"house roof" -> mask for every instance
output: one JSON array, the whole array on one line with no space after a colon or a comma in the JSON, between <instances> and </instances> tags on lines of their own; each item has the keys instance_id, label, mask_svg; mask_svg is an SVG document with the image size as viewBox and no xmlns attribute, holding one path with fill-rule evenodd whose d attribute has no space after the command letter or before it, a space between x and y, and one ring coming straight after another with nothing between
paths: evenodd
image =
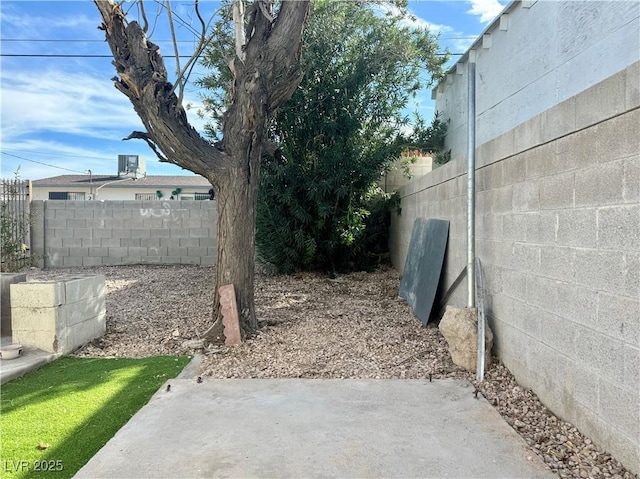
<instances>
[{"instance_id":1,"label":"house roof","mask_svg":"<svg viewBox=\"0 0 640 479\"><path fill-rule=\"evenodd\" d=\"M62 175L33 181L32 186L37 187L98 187L114 181L113 185L119 188L170 187L168 188L183 187L211 187L209 181L201 176L188 176L184 175L168 176L145 176L132 180L117 182L124 179L117 176L105 175Z\"/></svg>"}]
</instances>

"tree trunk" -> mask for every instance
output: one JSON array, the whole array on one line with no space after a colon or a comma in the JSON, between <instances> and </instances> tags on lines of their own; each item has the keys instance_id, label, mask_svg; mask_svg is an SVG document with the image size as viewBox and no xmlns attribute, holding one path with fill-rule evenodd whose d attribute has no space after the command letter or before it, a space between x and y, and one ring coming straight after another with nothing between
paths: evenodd
<instances>
[{"instance_id":1,"label":"tree trunk","mask_svg":"<svg viewBox=\"0 0 640 479\"><path fill-rule=\"evenodd\" d=\"M214 324L205 334L210 340L218 342L224 339L222 335L223 329L221 322L219 286L233 284L235 289L241 329L246 336L258 328L253 295L254 290L255 240L255 217L259 180L257 174L249 179L245 168L234 168L227 177L222 180L222 186L216 196L218 221L217 235L218 241L217 249L216 288L213 307L214 315Z\"/></svg>"},{"instance_id":2,"label":"tree trunk","mask_svg":"<svg viewBox=\"0 0 640 479\"><path fill-rule=\"evenodd\" d=\"M136 138L145 140L159 158L201 175L210 181L216 193L218 213L218 256L212 327L204 335L211 340L222 340L222 330L218 286L233 284L235 288L241 328L246 335L258 327L254 302L255 220L261 156L274 149L266 134L270 117L276 109L289 99L302 79L300 64L302 32L309 6L308 0L282 2L277 18L272 18L267 0L256 0L247 14L249 18L246 31L249 35L241 58L236 57L230 65L234 78L229 107L224 115L222 125L223 141L215 145L202 138L188 122L185 111L168 80L165 66L158 47L147 39L145 30L135 21L128 22L120 6L111 0L94 0L103 20L101 27L111 48L118 77L114 78L116 88L128 97L146 128L146 132L133 132L127 139Z\"/></svg>"}]
</instances>

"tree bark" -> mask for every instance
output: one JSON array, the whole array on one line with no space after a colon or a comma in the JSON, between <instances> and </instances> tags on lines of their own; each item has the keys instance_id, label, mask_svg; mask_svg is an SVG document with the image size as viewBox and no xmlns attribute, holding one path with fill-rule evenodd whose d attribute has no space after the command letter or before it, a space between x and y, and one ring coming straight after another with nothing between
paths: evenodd
<instances>
[{"instance_id":1,"label":"tree bark","mask_svg":"<svg viewBox=\"0 0 640 479\"><path fill-rule=\"evenodd\" d=\"M214 312L219 305L219 286L233 284L235 288L241 329L245 335L255 331L258 327L253 296L254 289L255 241L255 214L259 181L257 177L249 181L243 168L236 168L231 171L228 180L224 183L229 186L222 189L216 197L218 212L218 245L217 264L222 266L216 268L216 288L214 300ZM218 341L223 340L221 320L219 314L207 336Z\"/></svg>"},{"instance_id":2,"label":"tree bark","mask_svg":"<svg viewBox=\"0 0 640 479\"><path fill-rule=\"evenodd\" d=\"M274 110L290 98L301 79L300 59L303 27L309 8L309 1L284 1L276 18L270 18L265 6L259 7L257 0L249 10L250 21L246 30L250 35L244 47L244 58L235 58L232 65L234 80L230 108L224 113L222 125L223 141L217 146L203 139L190 124L170 82L158 47L147 39L144 31L137 22L127 22L122 9L111 0L94 0L103 20L100 28L104 30L114 58L114 66L119 77L114 78L116 88L128 97L147 132L133 132L129 137L145 140L162 161L170 162L201 175L210 181L216 193L218 213L218 250L212 326L204 335L211 340L223 339L218 287L227 284L234 284L242 328L245 335L258 328L254 300L255 242L255 220L261 158L264 152L273 152L267 137L268 124Z\"/></svg>"}]
</instances>

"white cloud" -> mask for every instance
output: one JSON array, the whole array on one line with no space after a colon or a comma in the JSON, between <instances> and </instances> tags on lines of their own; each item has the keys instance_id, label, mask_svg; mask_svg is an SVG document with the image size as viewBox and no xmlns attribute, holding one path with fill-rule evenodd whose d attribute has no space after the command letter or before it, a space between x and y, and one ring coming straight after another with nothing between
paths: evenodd
<instances>
[{"instance_id":1,"label":"white cloud","mask_svg":"<svg viewBox=\"0 0 640 479\"><path fill-rule=\"evenodd\" d=\"M401 21L401 25L411 28L427 29L432 33L447 32L451 32L454 30L451 26L433 23L421 18L410 12L408 14L404 15ZM400 9L394 5L386 3L381 3L374 6L379 9L382 14L388 14L394 16L400 16L402 13Z\"/></svg>"},{"instance_id":2,"label":"white cloud","mask_svg":"<svg viewBox=\"0 0 640 479\"><path fill-rule=\"evenodd\" d=\"M485 23L491 22L495 17L501 13L504 7L498 0L468 0L471 5L471 9L466 12L470 14L480 16L480 22Z\"/></svg>"},{"instance_id":3,"label":"white cloud","mask_svg":"<svg viewBox=\"0 0 640 479\"><path fill-rule=\"evenodd\" d=\"M4 69L0 77L3 97L2 106L2 135L5 140L40 131L82 135L88 137L106 139L122 138L134 130L141 130L143 126L131 104L124 95L115 89L112 82L105 77L98 77L80 73L69 73L56 70L50 70L38 73L19 71L9 71ZM202 129L202 122L194 112L188 112L189 118L196 129Z\"/></svg>"},{"instance_id":4,"label":"white cloud","mask_svg":"<svg viewBox=\"0 0 640 479\"><path fill-rule=\"evenodd\" d=\"M76 72L68 73L57 70L50 70L38 72L10 71L4 69L0 78L3 96L2 109L2 118L8 120L2 124L3 138L10 138L38 131L58 132L68 134L80 134L91 137L105 138L109 131L126 127L131 128L141 128L141 122L124 96L116 90L108 79L103 79Z\"/></svg>"},{"instance_id":5,"label":"white cloud","mask_svg":"<svg viewBox=\"0 0 640 479\"><path fill-rule=\"evenodd\" d=\"M100 38L100 33L96 27L100 24L98 14L93 18L82 13L72 14L62 14L58 13L47 16L34 13L25 14L21 11L16 13L15 6L3 2L1 10L3 37L30 38L56 38L61 31L70 31L77 38Z\"/></svg>"},{"instance_id":6,"label":"white cloud","mask_svg":"<svg viewBox=\"0 0 640 479\"><path fill-rule=\"evenodd\" d=\"M114 71L108 58L101 60L52 58L3 58L0 73L1 101L2 177L11 176L19 164L21 177L34 179L73 172L35 163L35 161L77 171L91 170L98 173L115 173L117 154L139 154L146 157L149 174L176 174L187 173L172 165L160 164L145 142L138 140L122 142L132 131L145 129L128 99L113 86ZM109 54L103 33L96 28L100 22L99 13L90 2L59 2L60 8L53 2L44 3L41 7L22 6L29 2L9 1L0 3L0 15L3 38L59 39L59 42L12 42L10 54ZM204 123L193 110L186 112L192 125L201 132ZM102 42L81 42L76 39L97 40ZM193 105L200 102L187 98Z\"/></svg>"},{"instance_id":7,"label":"white cloud","mask_svg":"<svg viewBox=\"0 0 640 479\"><path fill-rule=\"evenodd\" d=\"M2 86L2 151L2 177L12 176L18 164L22 178L32 179L74 173L15 158L13 155L74 170L90 170L100 173L115 173L115 162L118 154L138 154L146 156L149 174L182 174L186 173L173 166L155 164L156 157L144 142L136 140L124 142L120 141L134 130L144 130L143 125L128 99L114 87L106 74L98 73L94 75L50 69L43 71L23 71L4 68L0 75L0 82ZM204 123L193 110L187 112L191 125L201 131Z\"/></svg>"},{"instance_id":8,"label":"white cloud","mask_svg":"<svg viewBox=\"0 0 640 479\"><path fill-rule=\"evenodd\" d=\"M3 16L3 23L8 26L12 26L21 29L30 29L42 33L43 29L51 30L58 28L91 28L95 29L98 24L97 19L91 19L83 15L63 17L28 16L7 14Z\"/></svg>"},{"instance_id":9,"label":"white cloud","mask_svg":"<svg viewBox=\"0 0 640 479\"><path fill-rule=\"evenodd\" d=\"M473 44L477 37L472 37L468 38L457 38L451 41L453 46L454 52L462 53L467 51Z\"/></svg>"}]
</instances>

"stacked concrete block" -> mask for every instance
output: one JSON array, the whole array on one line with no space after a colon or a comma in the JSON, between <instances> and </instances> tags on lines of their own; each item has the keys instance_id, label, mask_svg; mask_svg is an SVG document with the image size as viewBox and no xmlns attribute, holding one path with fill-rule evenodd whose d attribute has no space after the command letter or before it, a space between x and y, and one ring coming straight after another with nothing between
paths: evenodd
<instances>
[{"instance_id":1,"label":"stacked concrete block","mask_svg":"<svg viewBox=\"0 0 640 479\"><path fill-rule=\"evenodd\" d=\"M35 347L45 351L62 354L71 352L90 341L103 335L106 331L106 309L105 276L87 276L62 278L54 281L20 283L11 285L11 306L13 342Z\"/></svg>"},{"instance_id":2,"label":"stacked concrete block","mask_svg":"<svg viewBox=\"0 0 640 479\"><path fill-rule=\"evenodd\" d=\"M37 211L42 211L42 219L34 224L32 234L38 238L34 253L43 259L41 266L49 268L135 264L193 264L206 266L215 264L217 250L216 201L35 201Z\"/></svg>"},{"instance_id":3,"label":"stacked concrete block","mask_svg":"<svg viewBox=\"0 0 640 479\"><path fill-rule=\"evenodd\" d=\"M640 461L640 210L640 102L639 83L640 61L602 82L478 147L476 178L476 251L484 266L489 322L495 336L495 351L523 386L530 387L552 411L569 421L637 474ZM426 217L451 220L450 236L444 269L444 286L448 288L466 262L466 219L465 158L456 158L448 170L441 169L401 188L402 214L393 218L390 242L395 268L403 269L412 222L426 210ZM466 288L464 282L448 302L460 308L466 305Z\"/></svg>"},{"instance_id":4,"label":"stacked concrete block","mask_svg":"<svg viewBox=\"0 0 640 479\"><path fill-rule=\"evenodd\" d=\"M11 316L11 301L10 288L11 284L14 284L26 282L26 274L22 273L1 273L0 278L1 282L0 289L1 294L0 299L0 309L1 307L0 316L1 320L0 327L0 333L2 337L9 337L12 335Z\"/></svg>"}]
</instances>

